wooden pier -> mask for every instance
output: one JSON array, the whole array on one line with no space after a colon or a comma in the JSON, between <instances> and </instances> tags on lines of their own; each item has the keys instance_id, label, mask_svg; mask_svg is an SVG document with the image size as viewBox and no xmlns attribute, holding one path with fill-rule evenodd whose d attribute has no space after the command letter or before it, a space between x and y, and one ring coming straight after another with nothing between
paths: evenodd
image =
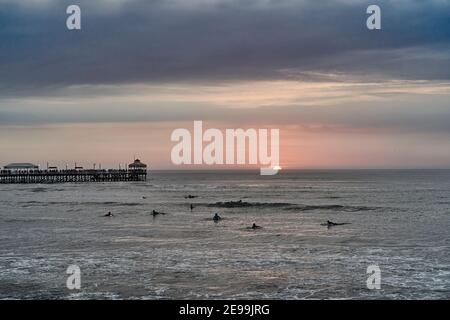
<instances>
[{"instance_id":1,"label":"wooden pier","mask_svg":"<svg viewBox=\"0 0 450 320\"><path fill-rule=\"evenodd\" d=\"M108 182L131 181L145 181L147 178L147 169L117 170L97 170L87 169L85 170L32 170L22 171L18 170L14 171L8 170L0 170L0 184L21 184L44 183L66 183L89 182Z\"/></svg>"},{"instance_id":2,"label":"wooden pier","mask_svg":"<svg viewBox=\"0 0 450 320\"><path fill-rule=\"evenodd\" d=\"M29 163L13 163L6 166L0 172L0 184L22 184L45 183L67 183L90 182L108 182L131 181L145 181L147 178L147 165L143 163L138 159L135 159L133 163L129 164L127 169L113 169L105 170L100 168L96 170L94 164L94 169L84 169L75 164L74 169L58 170L58 168L53 166L51 167L47 165L47 170L39 170L39 166Z\"/></svg>"}]
</instances>

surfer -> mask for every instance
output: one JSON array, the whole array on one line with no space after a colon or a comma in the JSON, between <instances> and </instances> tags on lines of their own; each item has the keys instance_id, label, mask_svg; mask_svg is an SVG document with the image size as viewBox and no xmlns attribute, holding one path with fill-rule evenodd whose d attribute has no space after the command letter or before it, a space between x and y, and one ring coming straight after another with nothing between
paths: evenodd
<instances>
[{"instance_id":1,"label":"surfer","mask_svg":"<svg viewBox=\"0 0 450 320\"><path fill-rule=\"evenodd\" d=\"M263 227L259 226L257 226L254 222L251 228L252 229L260 229Z\"/></svg>"},{"instance_id":2,"label":"surfer","mask_svg":"<svg viewBox=\"0 0 450 320\"><path fill-rule=\"evenodd\" d=\"M105 217L113 217L113 214L110 212L108 212L108 213L103 216Z\"/></svg>"},{"instance_id":3,"label":"surfer","mask_svg":"<svg viewBox=\"0 0 450 320\"><path fill-rule=\"evenodd\" d=\"M213 218L214 221L217 222L223 219L217 214L219 213L215 213L214 217Z\"/></svg>"},{"instance_id":4,"label":"surfer","mask_svg":"<svg viewBox=\"0 0 450 320\"><path fill-rule=\"evenodd\" d=\"M165 215L165 213L156 211L157 210L153 210L152 213L153 216L160 215Z\"/></svg>"},{"instance_id":5,"label":"surfer","mask_svg":"<svg viewBox=\"0 0 450 320\"><path fill-rule=\"evenodd\" d=\"M327 223L322 224L322 225L330 227L335 226L346 225L350 223L337 223L327 220Z\"/></svg>"},{"instance_id":6,"label":"surfer","mask_svg":"<svg viewBox=\"0 0 450 320\"><path fill-rule=\"evenodd\" d=\"M194 208L193 204L190 204L190 209L192 212Z\"/></svg>"}]
</instances>

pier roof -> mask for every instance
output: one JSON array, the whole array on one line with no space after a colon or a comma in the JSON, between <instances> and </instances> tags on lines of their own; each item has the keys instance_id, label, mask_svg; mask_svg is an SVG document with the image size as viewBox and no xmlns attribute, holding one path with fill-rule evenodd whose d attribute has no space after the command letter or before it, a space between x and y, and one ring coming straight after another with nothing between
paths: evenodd
<instances>
[{"instance_id":1,"label":"pier roof","mask_svg":"<svg viewBox=\"0 0 450 320\"><path fill-rule=\"evenodd\" d=\"M143 169L147 168L147 165L143 163L138 159L136 159L133 163L128 166L131 169Z\"/></svg>"},{"instance_id":2,"label":"pier roof","mask_svg":"<svg viewBox=\"0 0 450 320\"><path fill-rule=\"evenodd\" d=\"M12 163L5 166L4 165L4 169L36 169L40 168L38 166L31 163Z\"/></svg>"}]
</instances>

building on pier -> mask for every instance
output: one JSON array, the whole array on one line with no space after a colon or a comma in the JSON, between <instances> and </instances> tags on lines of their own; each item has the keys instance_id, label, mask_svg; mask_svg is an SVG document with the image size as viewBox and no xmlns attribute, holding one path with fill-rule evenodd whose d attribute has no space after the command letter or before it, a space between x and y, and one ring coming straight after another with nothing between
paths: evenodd
<instances>
[{"instance_id":1,"label":"building on pier","mask_svg":"<svg viewBox=\"0 0 450 320\"><path fill-rule=\"evenodd\" d=\"M129 170L147 170L147 165L143 163L138 159L135 159L133 163L129 164Z\"/></svg>"},{"instance_id":2,"label":"building on pier","mask_svg":"<svg viewBox=\"0 0 450 320\"><path fill-rule=\"evenodd\" d=\"M25 171L38 170L39 168L40 167L31 163L12 163L3 167L4 170L19 171Z\"/></svg>"}]
</instances>

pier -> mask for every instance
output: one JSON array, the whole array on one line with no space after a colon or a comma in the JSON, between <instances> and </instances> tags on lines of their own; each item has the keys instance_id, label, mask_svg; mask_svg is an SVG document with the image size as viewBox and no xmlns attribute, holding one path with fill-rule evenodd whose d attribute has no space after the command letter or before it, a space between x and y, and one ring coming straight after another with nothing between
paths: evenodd
<instances>
[{"instance_id":1,"label":"pier","mask_svg":"<svg viewBox=\"0 0 450 320\"><path fill-rule=\"evenodd\" d=\"M24 184L47 183L69 183L92 182L109 182L132 181L146 181L147 177L147 166L137 159L125 169L84 169L80 167L73 169L59 170L55 167L51 167L45 170L37 169L37 166L29 164L11 164L0 170L0 184Z\"/></svg>"}]
</instances>

